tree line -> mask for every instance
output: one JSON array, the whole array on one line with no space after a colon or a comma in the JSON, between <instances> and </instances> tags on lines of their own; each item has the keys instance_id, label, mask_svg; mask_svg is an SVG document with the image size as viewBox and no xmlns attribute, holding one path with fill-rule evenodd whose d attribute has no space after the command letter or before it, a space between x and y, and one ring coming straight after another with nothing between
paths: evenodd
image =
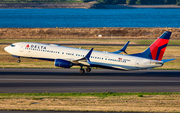
<instances>
[{"instance_id":1,"label":"tree line","mask_svg":"<svg viewBox=\"0 0 180 113\"><path fill-rule=\"evenodd\" d=\"M180 5L180 0L94 0L96 1L103 4L121 4L136 5L154 5L163 4L161 5L166 4L175 4ZM80 2L78 3L86 2L95 1L93 0L0 0L0 3L4 3L15 2L19 3L26 2Z\"/></svg>"},{"instance_id":2,"label":"tree line","mask_svg":"<svg viewBox=\"0 0 180 113\"><path fill-rule=\"evenodd\" d=\"M167 4L175 4L179 5L180 1L180 0L96 0L99 2L105 4L121 4L136 5L153 5L164 4L162 5Z\"/></svg>"},{"instance_id":3,"label":"tree line","mask_svg":"<svg viewBox=\"0 0 180 113\"><path fill-rule=\"evenodd\" d=\"M79 3L86 2L89 0L0 0L0 3L26 3L31 2L29 3L34 2L66 2Z\"/></svg>"}]
</instances>

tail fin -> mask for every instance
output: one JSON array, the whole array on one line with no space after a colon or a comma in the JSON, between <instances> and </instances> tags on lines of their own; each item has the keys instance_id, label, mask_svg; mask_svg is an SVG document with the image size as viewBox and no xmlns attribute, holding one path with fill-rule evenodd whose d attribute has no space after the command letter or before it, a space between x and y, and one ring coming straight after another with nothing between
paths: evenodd
<instances>
[{"instance_id":1,"label":"tail fin","mask_svg":"<svg viewBox=\"0 0 180 113\"><path fill-rule=\"evenodd\" d=\"M137 56L150 59L157 60L161 61L164 53L166 49L166 47L169 41L171 34L171 32L167 31L165 32L154 42L148 47L150 48L147 48L144 52L136 54L133 54L133 56Z\"/></svg>"}]
</instances>

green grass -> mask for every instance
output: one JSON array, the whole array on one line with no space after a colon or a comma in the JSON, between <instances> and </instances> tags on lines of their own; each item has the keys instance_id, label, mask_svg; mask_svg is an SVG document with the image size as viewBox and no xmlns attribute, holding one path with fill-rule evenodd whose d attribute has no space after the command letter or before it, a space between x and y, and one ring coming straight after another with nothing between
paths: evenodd
<instances>
[{"instance_id":1,"label":"green grass","mask_svg":"<svg viewBox=\"0 0 180 113\"><path fill-rule=\"evenodd\" d=\"M148 45L152 44L155 40L156 39L141 39L137 40L138 39L134 40L129 40L138 44ZM178 40L172 39L174 40L170 40L168 44L169 45L180 45L180 40L176 39Z\"/></svg>"},{"instance_id":2,"label":"green grass","mask_svg":"<svg viewBox=\"0 0 180 113\"><path fill-rule=\"evenodd\" d=\"M143 97L143 95L142 94L138 94L138 97Z\"/></svg>"},{"instance_id":3,"label":"green grass","mask_svg":"<svg viewBox=\"0 0 180 113\"><path fill-rule=\"evenodd\" d=\"M36 100L41 100L45 98L38 97L34 97L31 99Z\"/></svg>"}]
</instances>

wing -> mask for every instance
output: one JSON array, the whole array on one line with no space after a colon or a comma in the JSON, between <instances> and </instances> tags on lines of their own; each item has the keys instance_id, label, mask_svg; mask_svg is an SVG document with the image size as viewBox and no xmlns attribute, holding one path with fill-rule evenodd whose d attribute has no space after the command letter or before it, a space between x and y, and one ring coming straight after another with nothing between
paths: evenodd
<instances>
[{"instance_id":1,"label":"wing","mask_svg":"<svg viewBox=\"0 0 180 113\"><path fill-rule=\"evenodd\" d=\"M94 48L92 48L87 54L86 56L80 59L76 60L72 60L71 62L75 64L80 64L78 65L82 64L88 66L90 66L89 61L90 63L90 59L89 59Z\"/></svg>"}]
</instances>

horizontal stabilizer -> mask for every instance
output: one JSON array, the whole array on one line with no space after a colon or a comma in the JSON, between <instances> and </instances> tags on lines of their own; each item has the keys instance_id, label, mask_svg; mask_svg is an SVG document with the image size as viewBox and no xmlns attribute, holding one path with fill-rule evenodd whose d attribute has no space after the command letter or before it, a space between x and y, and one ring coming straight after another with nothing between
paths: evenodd
<instances>
[{"instance_id":1,"label":"horizontal stabilizer","mask_svg":"<svg viewBox=\"0 0 180 113\"><path fill-rule=\"evenodd\" d=\"M125 51L130 41L129 41L119 50L114 52L110 52L113 53L118 54L122 52L126 53L127 55L126 51Z\"/></svg>"},{"instance_id":2,"label":"horizontal stabilizer","mask_svg":"<svg viewBox=\"0 0 180 113\"><path fill-rule=\"evenodd\" d=\"M173 59L165 59L160 61L163 61L163 63L169 62L170 61L175 60L175 58Z\"/></svg>"}]
</instances>

